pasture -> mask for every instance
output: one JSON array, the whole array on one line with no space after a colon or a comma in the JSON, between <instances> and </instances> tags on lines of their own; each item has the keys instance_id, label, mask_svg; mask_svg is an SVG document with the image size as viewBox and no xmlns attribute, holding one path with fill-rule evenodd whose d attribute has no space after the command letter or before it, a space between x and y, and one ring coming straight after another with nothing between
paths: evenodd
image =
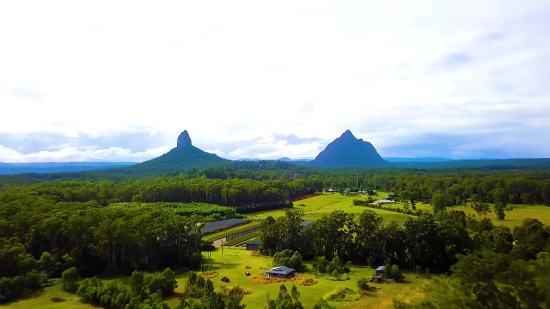
<instances>
[{"instance_id":1,"label":"pasture","mask_svg":"<svg viewBox=\"0 0 550 309\"><path fill-rule=\"evenodd\" d=\"M249 289L252 293L244 296L243 302L249 308L263 308L267 303L266 297L268 296L272 299L277 297L281 283L262 284L253 281L244 273L248 271L253 275L261 274L271 267L272 259L267 257L253 256L249 250L224 248L222 256L222 250L218 249L211 254L211 258L207 258L208 254L204 252L204 263L219 274L211 279L217 290L224 286L228 287L236 285ZM417 278L414 274L404 272L405 278L402 282L392 284L382 283L369 283L369 285L375 286L379 289L370 292L356 301L350 302L329 302L337 308L393 308L392 300L395 299L407 302L414 302L424 298L423 289L431 280L424 278ZM296 284L301 295L300 299L305 308L311 308L319 299L332 291L337 287L346 287L357 290L357 280L363 277L370 277L375 270L367 267L353 267L349 274L349 280L334 281L324 276L315 277L315 273L305 273L304 276L317 279L317 283L309 286L303 286L289 281L284 284L290 289L292 284ZM0 306L4 308L15 309L37 308L56 309L90 309L95 307L80 302L76 295L63 292L59 284L45 289L26 298ZM165 301L172 308L176 307L183 292L188 275L188 272L177 276L178 285L175 296L169 298ZM128 284L128 278L122 277L115 280ZM58 303L50 300L55 297L66 300ZM230 279L230 283L225 283L220 280L224 276Z\"/></svg>"},{"instance_id":2,"label":"pasture","mask_svg":"<svg viewBox=\"0 0 550 309\"><path fill-rule=\"evenodd\" d=\"M537 219L546 225L550 225L550 207L542 205L529 205L507 204L514 209L510 211L505 211L505 220L498 220L495 212L494 211L494 204L490 204L490 209L492 212L486 215L482 215L481 218L489 218L495 226L499 225L506 226L512 229L516 226L522 225L523 220L530 218ZM447 207L447 210L452 210L463 211L467 214L475 215L477 219L480 218L478 214L470 207L470 203L465 204L467 205ZM429 204L417 203L416 205L417 209L433 212L433 207ZM392 207L403 207L403 203L389 205Z\"/></svg>"},{"instance_id":3,"label":"pasture","mask_svg":"<svg viewBox=\"0 0 550 309\"><path fill-rule=\"evenodd\" d=\"M353 206L353 199L366 199L366 196L345 196L338 193L324 193L324 194L297 201L294 202L294 209L302 209L304 212L304 221L317 221L323 216L329 214L335 210L341 210L347 213L359 214L366 210L373 210L384 219L385 224L394 221L402 225L407 219L413 217L408 215L384 210L375 209L359 206ZM264 219L270 216L275 218L284 216L286 210L272 210L270 211L265 211L249 214L248 217L253 220L260 219Z\"/></svg>"},{"instance_id":4,"label":"pasture","mask_svg":"<svg viewBox=\"0 0 550 309\"><path fill-rule=\"evenodd\" d=\"M252 281L244 272L248 271L253 275L259 275L275 265L271 265L273 259L266 257L252 256L249 250L225 248L223 252L219 249L212 253L212 257L208 259L205 254L205 263L210 266L212 270L219 272L217 276L211 279L217 289L225 285L227 287L236 285L252 290L251 294L245 295L243 302L249 308L263 308L267 303L267 294L272 299L277 297L281 283L263 284ZM371 308L393 308L392 300L396 299L408 302L423 299L423 287L429 283L429 279L419 278L410 273L404 273L406 279L402 282L393 284L371 284L380 288L375 291L369 292L369 294L354 302L329 302L338 308L363 308L367 306ZM334 290L335 287L348 287L352 289L357 289L357 280L363 277L370 277L375 270L367 267L353 267L349 274L349 280L333 281L324 276L316 277L317 283L309 286L304 286L292 282L285 283L288 289L295 284L300 292L300 300L305 308L311 308L320 298ZM185 284L188 274L179 275L177 293L183 293ZM167 300L168 306L175 307L179 302L177 297ZM230 279L230 283L225 283L220 280L224 276ZM306 272L305 277L315 278L315 274Z\"/></svg>"}]
</instances>

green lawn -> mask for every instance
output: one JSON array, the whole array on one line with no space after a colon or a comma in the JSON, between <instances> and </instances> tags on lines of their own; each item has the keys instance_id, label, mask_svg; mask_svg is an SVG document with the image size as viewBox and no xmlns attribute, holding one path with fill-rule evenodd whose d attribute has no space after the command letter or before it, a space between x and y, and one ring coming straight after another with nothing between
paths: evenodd
<instances>
[{"instance_id":1,"label":"green lawn","mask_svg":"<svg viewBox=\"0 0 550 309\"><path fill-rule=\"evenodd\" d=\"M366 196L345 196L338 193L327 193L312 197L294 202L294 209L302 209L304 212L304 220L309 221L315 221L335 210L342 210L348 213L360 214L365 210L373 210L381 216L386 224L392 221L395 221L400 224L404 223L411 216L403 214L359 206L353 206L353 199L366 199ZM264 219L269 216L273 216L275 218L284 216L286 210L273 210L271 211L264 211L251 214L247 216L252 219ZM306 206L297 206L303 204Z\"/></svg>"},{"instance_id":2,"label":"green lawn","mask_svg":"<svg viewBox=\"0 0 550 309\"><path fill-rule=\"evenodd\" d=\"M492 220L493 224L506 226L512 228L521 225L523 221L528 218L537 219L546 225L550 225L550 207L542 205L518 205L510 204L514 210L505 212L505 219L501 221L497 219L497 217L494 211L494 204L490 204L490 208L492 212L487 214L486 216L481 216ZM456 210L463 211L467 214L474 214L479 218L476 212L470 207L470 202L465 206L457 206L447 207L447 210ZM433 207L428 204L419 203L415 206L419 209L433 212ZM401 203L392 205L392 207L402 207Z\"/></svg>"},{"instance_id":3,"label":"green lawn","mask_svg":"<svg viewBox=\"0 0 550 309\"><path fill-rule=\"evenodd\" d=\"M57 285L52 287L48 287L27 297L11 303L0 305L0 308L19 309L32 309L36 308L45 309L88 309L97 308L90 305L85 304L79 301L76 295L65 292L61 290L61 285ZM65 299L65 301L57 303L50 301L55 297Z\"/></svg>"},{"instance_id":4,"label":"green lawn","mask_svg":"<svg viewBox=\"0 0 550 309\"><path fill-rule=\"evenodd\" d=\"M252 281L244 272L249 271L252 275L264 273L271 265L272 258L252 256L251 251L225 248L223 256L220 248L212 254L212 259L205 259L205 263L212 265L215 271L219 272L218 276L211 279L217 289L223 285L229 286L238 285L252 290L251 294L245 295L243 303L247 304L247 308L262 308L267 304L266 297L268 293L271 298L276 298L281 283L261 284ZM332 302L336 307L353 308L365 308L364 306L371 308L393 308L392 299L398 299L404 301L414 301L423 297L423 286L429 283L429 279L417 278L412 274L406 273L404 283L388 284L373 284L381 288L355 302ZM340 281L333 281L323 277L317 278L318 282L310 286L297 286L301 294L300 299L305 308L311 308L323 296L330 292L336 287L348 287L356 289L356 283L359 278L368 277L374 272L372 268L353 268L350 274L350 280ZM178 281L177 293L182 293L188 273L177 277ZM166 301L172 308L180 302L176 297ZM229 284L221 282L221 278L225 276L231 280ZM285 284L289 289L293 283L289 282ZM312 273L305 276L314 276ZM248 270L246 266L252 267Z\"/></svg>"}]
</instances>

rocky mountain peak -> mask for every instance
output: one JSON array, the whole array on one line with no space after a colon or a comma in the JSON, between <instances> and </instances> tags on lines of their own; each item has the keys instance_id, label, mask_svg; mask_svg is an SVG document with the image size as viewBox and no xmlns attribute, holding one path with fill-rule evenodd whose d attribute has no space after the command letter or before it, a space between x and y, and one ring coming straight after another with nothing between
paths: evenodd
<instances>
[{"instance_id":1,"label":"rocky mountain peak","mask_svg":"<svg viewBox=\"0 0 550 309\"><path fill-rule=\"evenodd\" d=\"M177 140L177 148L183 148L192 146L192 142L187 130L184 130L179 136Z\"/></svg>"},{"instance_id":2,"label":"rocky mountain peak","mask_svg":"<svg viewBox=\"0 0 550 309\"><path fill-rule=\"evenodd\" d=\"M356 139L356 138L350 130L349 129L345 131L341 136L341 138L352 139Z\"/></svg>"}]
</instances>

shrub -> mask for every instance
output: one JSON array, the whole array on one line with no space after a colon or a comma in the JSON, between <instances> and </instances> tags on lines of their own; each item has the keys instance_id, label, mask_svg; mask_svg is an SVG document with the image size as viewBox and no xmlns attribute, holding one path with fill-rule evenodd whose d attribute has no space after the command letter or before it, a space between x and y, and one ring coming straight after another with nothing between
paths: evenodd
<instances>
[{"instance_id":1,"label":"shrub","mask_svg":"<svg viewBox=\"0 0 550 309\"><path fill-rule=\"evenodd\" d=\"M357 281L357 285L359 289L359 290L363 291L367 291L369 289L368 282L366 278L361 278Z\"/></svg>"}]
</instances>

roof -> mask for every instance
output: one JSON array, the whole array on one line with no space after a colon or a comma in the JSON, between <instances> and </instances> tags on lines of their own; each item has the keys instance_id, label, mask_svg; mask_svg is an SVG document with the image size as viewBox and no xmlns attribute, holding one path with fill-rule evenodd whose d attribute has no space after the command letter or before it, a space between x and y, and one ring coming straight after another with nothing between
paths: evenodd
<instances>
[{"instance_id":1,"label":"roof","mask_svg":"<svg viewBox=\"0 0 550 309\"><path fill-rule=\"evenodd\" d=\"M380 266L375 270L378 271L383 271L385 268L385 266Z\"/></svg>"},{"instance_id":2,"label":"roof","mask_svg":"<svg viewBox=\"0 0 550 309\"><path fill-rule=\"evenodd\" d=\"M374 202L376 203L394 203L393 201L385 199L381 200L378 200Z\"/></svg>"},{"instance_id":3,"label":"roof","mask_svg":"<svg viewBox=\"0 0 550 309\"><path fill-rule=\"evenodd\" d=\"M253 240L247 243L249 244L256 245L260 245L260 239L257 239Z\"/></svg>"},{"instance_id":4,"label":"roof","mask_svg":"<svg viewBox=\"0 0 550 309\"><path fill-rule=\"evenodd\" d=\"M277 266L279 267L272 268L272 269L268 271L268 273L285 274L289 274L295 271L294 269L284 266Z\"/></svg>"}]
</instances>

